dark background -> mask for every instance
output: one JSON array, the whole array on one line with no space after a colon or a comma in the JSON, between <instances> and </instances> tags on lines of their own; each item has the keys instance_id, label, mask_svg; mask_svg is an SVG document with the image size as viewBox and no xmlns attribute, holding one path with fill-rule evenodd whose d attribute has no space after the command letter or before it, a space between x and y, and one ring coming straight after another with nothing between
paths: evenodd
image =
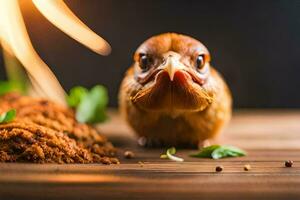
<instances>
[{"instance_id":1,"label":"dark background","mask_svg":"<svg viewBox=\"0 0 300 200\"><path fill-rule=\"evenodd\" d=\"M300 1L292 0L248 0L226 0L192 1L158 0L154 1L132 0L65 0L69 6L90 28L103 37L112 45L113 50L111 55L107 57L100 56L92 52L70 38L47 21L28 0L22 7L26 24L34 46L46 63L51 67L67 91L74 85L81 85L89 87L99 83L106 85L110 92L111 105L116 106L118 89L121 79L126 69L131 63L132 54L141 42L153 35L165 32L175 32L187 34L200 40L207 46L212 55L212 63L225 77L233 93L235 107L260 107L300 108L300 46ZM4 79L4 68L0 67L0 78ZM3 64L2 56L0 57L1 67Z\"/></svg>"}]
</instances>

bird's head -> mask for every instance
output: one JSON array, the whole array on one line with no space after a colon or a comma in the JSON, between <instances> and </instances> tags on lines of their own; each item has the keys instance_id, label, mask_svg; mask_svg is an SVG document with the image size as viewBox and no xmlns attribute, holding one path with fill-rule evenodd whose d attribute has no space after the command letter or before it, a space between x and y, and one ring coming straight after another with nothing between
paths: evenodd
<instances>
[{"instance_id":1,"label":"bird's head","mask_svg":"<svg viewBox=\"0 0 300 200\"><path fill-rule=\"evenodd\" d=\"M139 86L138 90L131 94L131 98L132 102L142 109L150 111L164 111L169 112L184 111L200 111L205 109L214 99L214 84L211 78L210 59L210 54L204 45L191 37L174 33L165 33L151 38L145 41L137 50L134 55L134 79Z\"/></svg>"}]
</instances>

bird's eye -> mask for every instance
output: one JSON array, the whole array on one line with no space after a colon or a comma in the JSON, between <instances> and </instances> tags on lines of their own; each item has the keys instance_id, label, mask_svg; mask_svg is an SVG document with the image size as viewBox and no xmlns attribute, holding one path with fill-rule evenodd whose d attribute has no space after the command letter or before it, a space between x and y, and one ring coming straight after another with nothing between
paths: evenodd
<instances>
[{"instance_id":1,"label":"bird's eye","mask_svg":"<svg viewBox=\"0 0 300 200\"><path fill-rule=\"evenodd\" d=\"M146 71L148 70L151 63L151 59L148 55L144 54L140 54L139 63L139 65L142 70L142 71Z\"/></svg>"},{"instance_id":2,"label":"bird's eye","mask_svg":"<svg viewBox=\"0 0 300 200\"><path fill-rule=\"evenodd\" d=\"M197 55L196 62L196 67L199 71L200 70L204 67L205 62L204 57L204 55L199 55L198 57Z\"/></svg>"}]
</instances>

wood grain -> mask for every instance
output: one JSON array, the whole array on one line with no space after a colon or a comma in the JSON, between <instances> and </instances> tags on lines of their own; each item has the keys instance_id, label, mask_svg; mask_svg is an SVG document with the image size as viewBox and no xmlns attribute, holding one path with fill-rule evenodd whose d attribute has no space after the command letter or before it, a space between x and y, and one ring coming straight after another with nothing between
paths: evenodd
<instances>
[{"instance_id":1,"label":"wood grain","mask_svg":"<svg viewBox=\"0 0 300 200\"><path fill-rule=\"evenodd\" d=\"M268 199L300 199L300 111L278 110L242 110L235 112L231 123L224 133L224 137L220 141L227 144L236 145L247 150L248 154L246 157L223 159L219 160L191 158L187 156L197 150L182 149L178 151L178 155L184 158L186 162L180 163L159 159L160 154L166 149L144 149L137 146L134 134L126 125L115 112L111 112L111 121L99 127L112 141L119 149L121 164L108 166L95 164L91 165L64 165L12 164L4 163L0 164L0 199L172 199ZM133 159L124 159L122 155L125 150L132 150L137 156ZM289 159L295 162L292 168L284 167L284 161ZM221 172L215 172L216 165L222 165L225 169ZM252 168L249 172L243 170L244 164L250 164ZM139 161L143 162L142 166Z\"/></svg>"}]
</instances>

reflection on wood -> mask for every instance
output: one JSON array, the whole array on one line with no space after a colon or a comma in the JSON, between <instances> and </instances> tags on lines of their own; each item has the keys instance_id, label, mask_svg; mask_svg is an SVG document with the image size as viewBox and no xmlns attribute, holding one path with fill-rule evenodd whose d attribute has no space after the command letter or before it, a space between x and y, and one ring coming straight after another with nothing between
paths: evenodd
<instances>
[{"instance_id":1,"label":"reflection on wood","mask_svg":"<svg viewBox=\"0 0 300 200\"><path fill-rule=\"evenodd\" d=\"M108 166L95 164L91 165L46 165L24 164L0 164L0 199L39 199L43 197L61 199L99 199L103 198L116 199L197 199L201 198L220 199L230 199L234 198L247 199L295 199L300 197L300 111L239 111L234 114L232 122L225 132L226 138L222 139L224 143L236 145L248 151L248 156L244 157L218 160L192 158L187 155L197 152L193 150L179 150L177 155L184 158L186 162L180 163L159 159L160 154L166 149L145 149L137 147L134 135L115 112L112 112L110 122L99 127L118 146L122 164ZM125 150L133 150L136 156L132 159L125 159L121 156ZM293 168L284 167L284 160L294 160ZM221 173L216 173L214 168L218 165L222 165L224 169ZM244 171L244 164L251 164L251 171ZM137 162L144 161L142 166Z\"/></svg>"}]
</instances>

